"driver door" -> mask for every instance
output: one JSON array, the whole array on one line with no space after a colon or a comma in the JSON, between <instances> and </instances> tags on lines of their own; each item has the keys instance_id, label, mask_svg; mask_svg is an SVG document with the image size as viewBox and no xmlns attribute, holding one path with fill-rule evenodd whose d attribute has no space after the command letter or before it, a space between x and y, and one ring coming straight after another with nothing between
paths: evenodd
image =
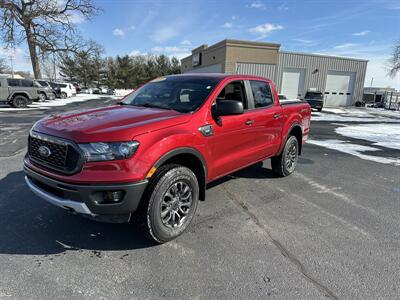
<instances>
[{"instance_id":1,"label":"driver door","mask_svg":"<svg viewBox=\"0 0 400 300\"><path fill-rule=\"evenodd\" d=\"M215 100L214 105L218 105L218 100L233 100L243 102L244 113L239 115L222 116L218 118L213 118L210 123L213 128L214 134L206 139L207 146L213 161L213 166L210 172L210 177L215 178L223 176L252 163L262 157L262 154L254 151L258 132L253 125L253 111L248 109L249 107L248 97L246 91L244 81L233 81L227 84Z\"/></svg>"}]
</instances>

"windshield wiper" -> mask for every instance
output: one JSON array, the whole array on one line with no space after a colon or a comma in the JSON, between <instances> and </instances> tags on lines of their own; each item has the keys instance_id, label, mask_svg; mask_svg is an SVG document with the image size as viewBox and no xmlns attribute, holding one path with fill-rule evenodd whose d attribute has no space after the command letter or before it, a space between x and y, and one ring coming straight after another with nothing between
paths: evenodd
<instances>
[{"instance_id":1,"label":"windshield wiper","mask_svg":"<svg viewBox=\"0 0 400 300\"><path fill-rule=\"evenodd\" d=\"M148 103L144 103L142 104L132 104L135 106L150 108L156 108L168 110L175 110L175 109L168 107L160 105Z\"/></svg>"}]
</instances>

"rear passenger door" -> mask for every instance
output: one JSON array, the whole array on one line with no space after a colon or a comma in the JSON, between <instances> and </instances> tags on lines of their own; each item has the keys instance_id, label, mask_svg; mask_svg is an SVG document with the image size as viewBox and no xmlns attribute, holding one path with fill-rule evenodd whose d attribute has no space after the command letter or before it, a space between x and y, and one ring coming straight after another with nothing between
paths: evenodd
<instances>
[{"instance_id":1,"label":"rear passenger door","mask_svg":"<svg viewBox=\"0 0 400 300\"><path fill-rule=\"evenodd\" d=\"M256 133L255 149L254 150L262 156L266 158L276 154L279 149L281 141L283 117L281 106L276 104L278 99L274 100L274 96L270 84L266 81L250 80L246 82L246 87L250 92L251 119L253 122L253 129Z\"/></svg>"}]
</instances>

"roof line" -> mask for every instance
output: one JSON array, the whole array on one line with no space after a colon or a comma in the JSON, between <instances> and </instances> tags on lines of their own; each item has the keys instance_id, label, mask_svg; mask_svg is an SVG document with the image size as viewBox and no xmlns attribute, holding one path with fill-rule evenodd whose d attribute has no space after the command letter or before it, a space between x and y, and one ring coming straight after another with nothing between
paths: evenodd
<instances>
[{"instance_id":1,"label":"roof line","mask_svg":"<svg viewBox=\"0 0 400 300\"><path fill-rule=\"evenodd\" d=\"M314 53L297 52L293 51L279 51L279 53L288 54L293 54L309 56L316 56L321 57L334 58L348 60L353 60L365 62L369 62L369 60L357 58L347 57L331 55Z\"/></svg>"}]
</instances>

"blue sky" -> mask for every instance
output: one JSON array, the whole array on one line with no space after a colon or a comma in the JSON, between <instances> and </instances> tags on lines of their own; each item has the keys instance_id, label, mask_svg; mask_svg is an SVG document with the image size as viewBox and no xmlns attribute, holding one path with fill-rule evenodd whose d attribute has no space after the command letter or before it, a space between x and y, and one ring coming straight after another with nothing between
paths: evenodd
<instances>
[{"instance_id":1,"label":"blue sky","mask_svg":"<svg viewBox=\"0 0 400 300\"><path fill-rule=\"evenodd\" d=\"M189 54L191 49L205 43L210 45L226 38L275 42L280 43L283 50L328 54L370 59L365 86L369 86L373 76L374 78L373 86L392 86L400 89L400 78L391 79L386 76L385 64L390 54L392 45L396 39L400 39L400 0L289 0L241 1L215 0L211 1L191 0L184 1L170 0L147 1L143 0L97 0L96 3L102 8L102 12L92 20L76 20L84 38L92 38L103 45L107 55L117 55L148 53L174 55L181 58ZM29 64L21 58L25 47L21 47L17 66L29 69Z\"/></svg>"}]
</instances>

